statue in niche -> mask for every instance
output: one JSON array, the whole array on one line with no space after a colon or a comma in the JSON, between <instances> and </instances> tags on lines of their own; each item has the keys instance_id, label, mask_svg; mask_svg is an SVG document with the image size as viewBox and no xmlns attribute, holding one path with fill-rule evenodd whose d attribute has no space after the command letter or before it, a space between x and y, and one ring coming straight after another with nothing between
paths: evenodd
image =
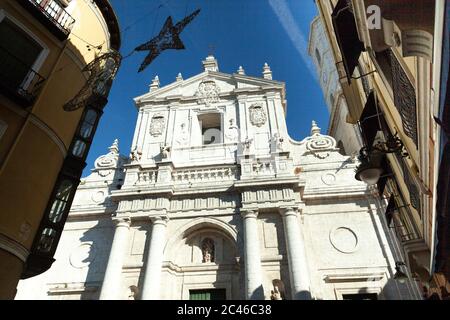
<instances>
[{"instance_id":1,"label":"statue in niche","mask_svg":"<svg viewBox=\"0 0 450 320\"><path fill-rule=\"evenodd\" d=\"M203 263L210 263L215 262L214 253L215 255L215 247L213 239L207 238L202 241L202 247Z\"/></svg>"},{"instance_id":2,"label":"statue in niche","mask_svg":"<svg viewBox=\"0 0 450 320\"><path fill-rule=\"evenodd\" d=\"M284 283L281 281L283 280L275 279L272 282L273 286L273 290L271 290L271 300L283 300L284 294Z\"/></svg>"},{"instance_id":3,"label":"statue in niche","mask_svg":"<svg viewBox=\"0 0 450 320\"><path fill-rule=\"evenodd\" d=\"M128 300L137 300L138 290L138 288L137 287L133 285L128 288Z\"/></svg>"}]
</instances>

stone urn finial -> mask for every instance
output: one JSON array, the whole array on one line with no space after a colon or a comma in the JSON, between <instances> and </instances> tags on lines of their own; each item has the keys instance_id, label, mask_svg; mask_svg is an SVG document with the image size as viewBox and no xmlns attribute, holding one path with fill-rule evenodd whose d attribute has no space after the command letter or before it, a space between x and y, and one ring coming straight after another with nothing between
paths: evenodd
<instances>
[{"instance_id":1,"label":"stone urn finial","mask_svg":"<svg viewBox=\"0 0 450 320\"><path fill-rule=\"evenodd\" d=\"M320 134L321 132L321 128L317 125L316 121L312 121L311 135Z\"/></svg>"}]
</instances>

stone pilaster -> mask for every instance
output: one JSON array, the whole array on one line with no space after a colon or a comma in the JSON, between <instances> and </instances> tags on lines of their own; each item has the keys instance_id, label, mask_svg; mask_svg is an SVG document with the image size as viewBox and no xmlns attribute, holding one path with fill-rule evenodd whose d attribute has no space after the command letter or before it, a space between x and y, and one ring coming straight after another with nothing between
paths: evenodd
<instances>
[{"instance_id":1,"label":"stone pilaster","mask_svg":"<svg viewBox=\"0 0 450 320\"><path fill-rule=\"evenodd\" d=\"M127 248L129 244L129 232L131 221L129 218L114 219L116 227L112 245L104 278L100 296L100 300L118 300L122 299L122 285L121 281L122 277L122 270L125 258Z\"/></svg>"},{"instance_id":2,"label":"stone pilaster","mask_svg":"<svg viewBox=\"0 0 450 320\"><path fill-rule=\"evenodd\" d=\"M291 289L292 293L292 299L297 300L311 300L309 271L306 258L305 247L303 232L299 222L297 209L290 208L286 208L281 210L281 214L283 218L284 231L289 265Z\"/></svg>"},{"instance_id":3,"label":"stone pilaster","mask_svg":"<svg viewBox=\"0 0 450 320\"><path fill-rule=\"evenodd\" d=\"M148 254L145 269L143 288L141 299L144 300L156 300L160 299L161 271L164 253L164 248L166 237L166 231L168 218L164 216L157 216L155 217L151 217L152 223L152 228Z\"/></svg>"},{"instance_id":4,"label":"stone pilaster","mask_svg":"<svg viewBox=\"0 0 450 320\"><path fill-rule=\"evenodd\" d=\"M244 224L244 252L245 274L245 298L248 300L264 300L264 292L262 284L260 249L257 220L258 212L250 210L251 211L245 211L241 213Z\"/></svg>"}]
</instances>

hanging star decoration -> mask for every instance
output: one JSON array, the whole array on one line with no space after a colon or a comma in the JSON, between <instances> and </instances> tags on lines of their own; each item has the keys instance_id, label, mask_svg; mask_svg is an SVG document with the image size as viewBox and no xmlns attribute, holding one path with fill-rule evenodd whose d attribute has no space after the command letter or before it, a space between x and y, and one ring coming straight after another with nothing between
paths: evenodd
<instances>
[{"instance_id":1,"label":"hanging star decoration","mask_svg":"<svg viewBox=\"0 0 450 320\"><path fill-rule=\"evenodd\" d=\"M174 49L179 50L186 49L182 41L179 36L180 34L186 26L188 24L200 13L200 8L176 24L174 26L171 15L166 20L164 25L158 36L157 36L148 42L137 47L134 51L149 51L149 53L141 65L138 72L142 72L161 52L167 49Z\"/></svg>"},{"instance_id":2,"label":"hanging star decoration","mask_svg":"<svg viewBox=\"0 0 450 320\"><path fill-rule=\"evenodd\" d=\"M122 57L117 51L112 50L108 52L96 57L93 61L84 67L81 71L89 73L89 77L85 84L80 90L76 96L66 103L62 108L66 111L74 111L85 106L88 99L95 95L103 97L107 97L113 80L117 73L121 63Z\"/></svg>"}]
</instances>

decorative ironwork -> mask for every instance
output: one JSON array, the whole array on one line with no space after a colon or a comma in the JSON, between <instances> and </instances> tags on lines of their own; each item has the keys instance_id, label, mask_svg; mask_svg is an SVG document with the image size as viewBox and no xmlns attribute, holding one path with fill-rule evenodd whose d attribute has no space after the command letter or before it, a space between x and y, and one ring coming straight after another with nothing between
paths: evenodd
<instances>
[{"instance_id":1,"label":"decorative ironwork","mask_svg":"<svg viewBox=\"0 0 450 320\"><path fill-rule=\"evenodd\" d=\"M107 98L113 80L119 69L122 58L118 52L114 51L110 51L97 57L82 70L84 72L88 72L91 74L85 84L76 96L68 102L63 107L65 111L74 111L84 106L89 98L94 95Z\"/></svg>"},{"instance_id":2,"label":"decorative ironwork","mask_svg":"<svg viewBox=\"0 0 450 320\"><path fill-rule=\"evenodd\" d=\"M45 78L32 69L32 68L23 62L0 45L0 85L3 91L23 101L28 104L32 103L40 91L45 80Z\"/></svg>"},{"instance_id":3,"label":"decorative ironwork","mask_svg":"<svg viewBox=\"0 0 450 320\"><path fill-rule=\"evenodd\" d=\"M52 0L27 0L31 3L38 9L59 29L63 32L66 36L70 34L72 28L75 22L75 20L61 5L58 1Z\"/></svg>"},{"instance_id":4,"label":"decorative ironwork","mask_svg":"<svg viewBox=\"0 0 450 320\"><path fill-rule=\"evenodd\" d=\"M135 51L149 51L149 53L144 60L140 67L138 72L142 72L161 52L167 49L172 49L181 50L186 48L180 38L180 34L186 26L188 24L200 13L200 8L188 16L183 19L174 26L171 15L168 17L163 27L158 36L157 36L148 42L141 45L136 48L135 47Z\"/></svg>"},{"instance_id":5,"label":"decorative ironwork","mask_svg":"<svg viewBox=\"0 0 450 320\"><path fill-rule=\"evenodd\" d=\"M420 193L418 188L415 183L412 177L408 167L403 157L400 153L396 152L395 155L400 165L403 174L404 180L405 183L409 192L411 206L416 209L419 213L421 215L420 197Z\"/></svg>"},{"instance_id":6,"label":"decorative ironwork","mask_svg":"<svg viewBox=\"0 0 450 320\"><path fill-rule=\"evenodd\" d=\"M393 50L388 50L388 54L390 59L392 71L392 88L394 95L394 102L401 116L404 130L407 136L413 140L416 146L418 146L417 121L417 105L415 88L392 51Z\"/></svg>"}]
</instances>

